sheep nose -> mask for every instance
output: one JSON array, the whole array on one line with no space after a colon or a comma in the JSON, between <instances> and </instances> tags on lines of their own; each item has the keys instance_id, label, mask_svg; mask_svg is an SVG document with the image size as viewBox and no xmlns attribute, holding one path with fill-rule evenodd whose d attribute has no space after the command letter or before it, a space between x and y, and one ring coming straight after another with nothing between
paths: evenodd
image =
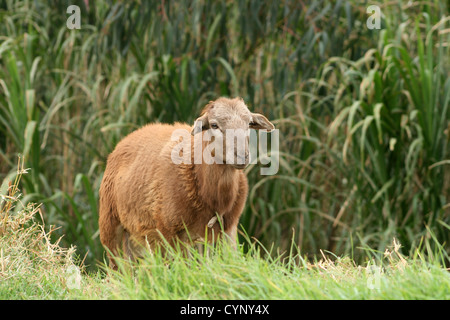
<instances>
[{"instance_id":1,"label":"sheep nose","mask_svg":"<svg viewBox=\"0 0 450 320\"><path fill-rule=\"evenodd\" d=\"M249 155L247 152L244 157L242 156L236 155L236 164L243 164L247 165L249 162Z\"/></svg>"}]
</instances>

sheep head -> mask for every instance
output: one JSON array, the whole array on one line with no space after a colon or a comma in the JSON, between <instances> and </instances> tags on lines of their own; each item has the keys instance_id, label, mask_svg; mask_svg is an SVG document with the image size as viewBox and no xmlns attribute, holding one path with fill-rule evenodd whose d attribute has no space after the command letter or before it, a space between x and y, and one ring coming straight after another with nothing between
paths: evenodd
<instances>
[{"instance_id":1,"label":"sheep head","mask_svg":"<svg viewBox=\"0 0 450 320\"><path fill-rule=\"evenodd\" d=\"M274 125L262 114L250 112L242 98L236 98L232 99L224 98L220 98L214 101L210 101L205 107L201 113L200 117L196 119L191 134L194 135L201 133L208 136L206 140L211 141L214 145L213 155L218 163L228 164L237 169L243 169L250 163L249 154L249 129L263 130L274 131ZM221 148L222 152L215 152Z\"/></svg>"}]
</instances>

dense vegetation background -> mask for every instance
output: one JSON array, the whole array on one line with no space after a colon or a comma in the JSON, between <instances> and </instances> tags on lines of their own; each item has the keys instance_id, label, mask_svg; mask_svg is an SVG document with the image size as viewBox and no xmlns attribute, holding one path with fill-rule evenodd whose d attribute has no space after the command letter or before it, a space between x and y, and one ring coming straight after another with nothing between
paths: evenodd
<instances>
[{"instance_id":1,"label":"dense vegetation background","mask_svg":"<svg viewBox=\"0 0 450 320\"><path fill-rule=\"evenodd\" d=\"M449 8L445 1L394 1L378 3L382 13L381 29L369 29L365 23L369 17L367 1L84 1L4 1L0 2L0 181L3 195L16 174L18 154L23 154L29 173L22 177L23 202L43 202L42 216L47 225L61 226L52 236L63 236L62 243L73 244L90 265L104 256L99 239L97 219L98 190L108 155L120 139L133 130L151 121L192 121L207 102L219 96L242 96L253 111L264 112L280 130L280 170L276 176L260 176L256 166L248 169L250 193L241 222L245 232L269 247L288 250L292 238L305 256L317 254L322 250L362 257L360 248L373 248L382 252L395 236L405 252L440 242L450 253L450 153L449 149L450 113L450 26ZM69 30L65 24L70 15L65 12L71 3L81 7L81 29Z\"/></svg>"}]
</instances>

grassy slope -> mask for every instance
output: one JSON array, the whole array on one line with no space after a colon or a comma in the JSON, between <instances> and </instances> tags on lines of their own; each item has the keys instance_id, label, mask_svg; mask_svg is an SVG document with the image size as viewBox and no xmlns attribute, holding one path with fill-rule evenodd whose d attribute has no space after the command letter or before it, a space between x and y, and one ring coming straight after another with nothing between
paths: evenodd
<instances>
[{"instance_id":1,"label":"grassy slope","mask_svg":"<svg viewBox=\"0 0 450 320\"><path fill-rule=\"evenodd\" d=\"M57 270L52 266L53 272L44 277L37 270L24 277L13 277L0 282L0 298L5 299L217 299L221 300L226 299L450 299L450 274L438 264L417 260L408 260L404 263L388 264L377 273L378 268L356 266L349 258L338 259L334 263L328 260L289 269L286 265L238 253L227 252L213 258L190 260L175 259L169 266L162 264L160 256L147 259L134 270L135 276L130 273L118 274L110 274L107 282L99 273L82 276L80 289L68 289L67 280L60 275L66 274L66 269L62 266Z\"/></svg>"},{"instance_id":2,"label":"grassy slope","mask_svg":"<svg viewBox=\"0 0 450 320\"><path fill-rule=\"evenodd\" d=\"M309 263L301 259L300 265L293 260L287 261L261 259L255 251L248 255L221 247L220 253L210 258L193 253L194 259L186 260L178 255L171 261L170 267L166 266L158 255L146 257L143 263L134 269L134 278L129 271L112 277L111 282L115 289L110 292L115 292L114 298L149 299L356 299L450 299L450 274L435 263L430 264L419 259L405 259L393 251L381 269L374 266L366 267L356 266L349 257L330 260L326 258L314 263Z\"/></svg>"},{"instance_id":3,"label":"grassy slope","mask_svg":"<svg viewBox=\"0 0 450 320\"><path fill-rule=\"evenodd\" d=\"M254 246L249 253L233 250L226 246L221 246L207 255L202 255L195 251L191 251L191 259L186 259L180 253L172 252L169 261L159 253L146 256L139 264L135 264L131 267L123 262L121 272L106 270L82 275L79 286L75 285L75 276L71 271L73 251L63 249L49 243L40 228L33 224L28 228L19 230L13 237L3 236L0 240L2 251L0 264L3 269L0 279L0 299L222 299L450 299L450 273L440 265L437 258L426 261L418 254L412 258L404 258L398 251L397 247L388 252L382 260L370 259L367 266L358 266L348 257L330 259L325 256L320 261L308 262L298 256L294 259L262 258L258 248ZM20 234L27 234L26 241Z\"/></svg>"},{"instance_id":4,"label":"grassy slope","mask_svg":"<svg viewBox=\"0 0 450 320\"><path fill-rule=\"evenodd\" d=\"M14 206L20 206L18 186L20 173L6 196L2 196L0 203L0 299L436 299L450 299L450 273L441 265L449 259L442 247L437 253L430 251L428 241L413 257L405 258L400 252L400 245L395 242L382 255L367 249L367 262L365 266L357 266L350 257L337 257L324 254L321 260L312 262L306 260L294 252L285 255L271 254L258 244L249 244L250 249L245 254L243 250L233 250L228 245L217 244L215 249L207 250L202 254L195 250L189 250L189 260L179 251L170 250L166 256L158 252L145 256L139 263L130 264L119 260L120 272L115 272L106 268L96 273L84 273L77 279L74 248L65 249L50 240L50 232L36 221L35 217L40 207L30 203L17 213L13 213Z\"/></svg>"}]
</instances>

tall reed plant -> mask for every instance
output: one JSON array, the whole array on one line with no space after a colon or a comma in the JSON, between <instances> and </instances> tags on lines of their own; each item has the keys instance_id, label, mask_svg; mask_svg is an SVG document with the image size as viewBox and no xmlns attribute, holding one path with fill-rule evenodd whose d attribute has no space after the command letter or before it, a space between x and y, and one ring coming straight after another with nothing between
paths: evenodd
<instances>
[{"instance_id":1,"label":"tall reed plant","mask_svg":"<svg viewBox=\"0 0 450 320\"><path fill-rule=\"evenodd\" d=\"M143 1L57 1L51 5L43 1L6 1L0 2L0 178L6 186L15 174L17 154L22 154L31 173L23 178L25 200L39 201L46 224L62 225L54 236L66 235L62 241L77 245L81 255L87 254L86 262L92 264L102 259L103 251L98 237L97 212L98 190L108 155L125 135L148 122L192 121L205 104L218 96L242 96L251 110L266 113L281 131L280 170L277 175L261 177L254 166L247 170L250 184L249 198L241 222L246 232L266 245L288 250L293 235L297 244L305 254L316 255L323 249L338 253L349 253L361 244L381 249L396 235L408 250L433 234L441 241L448 241L449 214L448 125L449 84L448 75L448 6L440 1L378 3L383 13L380 30L369 30L365 24L368 17L366 1L216 1L165 2ZM73 3L81 8L81 29L69 30L66 25L67 7Z\"/></svg>"}]
</instances>

